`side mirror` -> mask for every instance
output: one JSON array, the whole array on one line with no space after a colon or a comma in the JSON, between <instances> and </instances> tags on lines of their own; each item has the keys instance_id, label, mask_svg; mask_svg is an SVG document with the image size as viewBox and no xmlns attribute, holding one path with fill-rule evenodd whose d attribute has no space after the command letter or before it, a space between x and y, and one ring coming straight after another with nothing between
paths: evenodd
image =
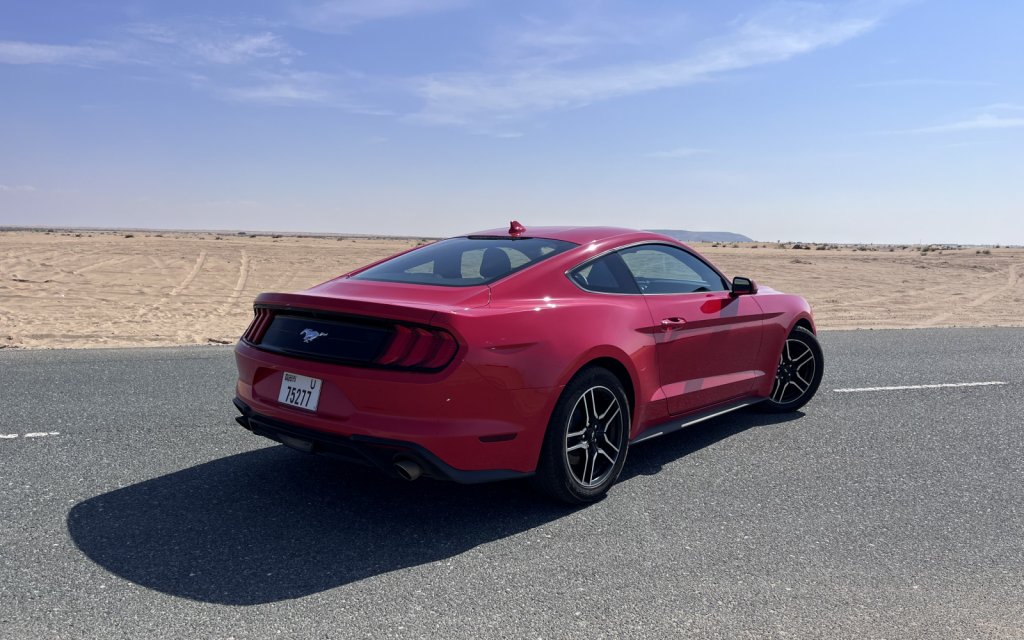
<instances>
[{"instance_id":1,"label":"side mirror","mask_svg":"<svg viewBox=\"0 0 1024 640\"><path fill-rule=\"evenodd\" d=\"M755 282L751 278L737 276L733 278L731 289L731 295L734 296L756 294L758 290Z\"/></svg>"}]
</instances>

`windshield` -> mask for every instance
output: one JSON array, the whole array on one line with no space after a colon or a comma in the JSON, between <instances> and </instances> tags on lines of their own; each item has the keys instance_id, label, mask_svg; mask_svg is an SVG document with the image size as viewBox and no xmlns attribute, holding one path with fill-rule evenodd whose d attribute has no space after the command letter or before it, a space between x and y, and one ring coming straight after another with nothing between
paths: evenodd
<instances>
[{"instance_id":1,"label":"windshield","mask_svg":"<svg viewBox=\"0 0 1024 640\"><path fill-rule=\"evenodd\" d=\"M576 246L569 242L544 238L474 237L461 237L444 240L396 257L354 275L353 279L452 286L471 286L491 283L510 274L521 270Z\"/></svg>"}]
</instances>

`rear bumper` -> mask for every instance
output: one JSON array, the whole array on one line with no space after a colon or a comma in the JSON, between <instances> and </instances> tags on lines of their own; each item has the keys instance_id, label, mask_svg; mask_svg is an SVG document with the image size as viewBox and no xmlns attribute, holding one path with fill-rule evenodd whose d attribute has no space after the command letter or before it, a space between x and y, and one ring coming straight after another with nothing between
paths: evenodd
<instances>
[{"instance_id":1,"label":"rear bumper","mask_svg":"<svg viewBox=\"0 0 1024 640\"><path fill-rule=\"evenodd\" d=\"M477 470L463 470L452 467L422 446L412 442L358 435L345 436L307 428L256 413L242 400L236 398L232 401L241 414L235 420L242 426L253 433L311 453L327 454L354 463L376 468L388 475L396 477L395 463L404 459L415 462L422 468L424 476L466 484L473 484L528 477L533 473L503 469Z\"/></svg>"},{"instance_id":2,"label":"rear bumper","mask_svg":"<svg viewBox=\"0 0 1024 640\"><path fill-rule=\"evenodd\" d=\"M239 373L235 393L247 422L255 420L269 437L279 441L282 427L306 434L303 440L318 443L318 450L353 445L363 451L369 443L411 452L437 470L437 475L464 482L465 473L482 473L481 478L515 477L534 473L552 405L558 395L558 389L514 389L481 374L476 368L463 361L437 373L408 373L355 368L293 358L260 350L240 341L234 350ZM277 401L284 371L322 380L319 404L315 412L289 407ZM387 459L389 470L394 461ZM359 460L367 457L357 452Z\"/></svg>"}]
</instances>

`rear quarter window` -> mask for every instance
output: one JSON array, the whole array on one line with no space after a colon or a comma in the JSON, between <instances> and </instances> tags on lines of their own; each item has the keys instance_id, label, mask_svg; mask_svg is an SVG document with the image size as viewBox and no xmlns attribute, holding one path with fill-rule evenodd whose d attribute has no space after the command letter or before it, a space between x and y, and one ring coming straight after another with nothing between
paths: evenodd
<instances>
[{"instance_id":1,"label":"rear quarter window","mask_svg":"<svg viewBox=\"0 0 1024 640\"><path fill-rule=\"evenodd\" d=\"M596 293L615 294L639 294L640 291L619 254L614 252L590 261L572 270L568 276L582 289Z\"/></svg>"}]
</instances>

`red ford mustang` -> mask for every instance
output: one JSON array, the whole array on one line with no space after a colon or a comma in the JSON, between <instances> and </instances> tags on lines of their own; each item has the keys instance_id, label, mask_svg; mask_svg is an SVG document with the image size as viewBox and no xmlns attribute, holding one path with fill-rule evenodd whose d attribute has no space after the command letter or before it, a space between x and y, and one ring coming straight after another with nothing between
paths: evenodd
<instances>
[{"instance_id":1,"label":"red ford mustang","mask_svg":"<svg viewBox=\"0 0 1024 640\"><path fill-rule=\"evenodd\" d=\"M297 293L263 293L255 300L255 318L236 346L238 421L247 429L303 451L335 454L411 480L423 475L469 483L527 477L542 491L567 502L590 502L602 497L619 475L631 445L751 404L769 411L793 411L811 400L821 380L823 360L810 309L802 298L762 288L746 277L729 280L691 248L659 234L614 228L523 227L514 221L511 226L448 239L402 253Z\"/></svg>"}]
</instances>

